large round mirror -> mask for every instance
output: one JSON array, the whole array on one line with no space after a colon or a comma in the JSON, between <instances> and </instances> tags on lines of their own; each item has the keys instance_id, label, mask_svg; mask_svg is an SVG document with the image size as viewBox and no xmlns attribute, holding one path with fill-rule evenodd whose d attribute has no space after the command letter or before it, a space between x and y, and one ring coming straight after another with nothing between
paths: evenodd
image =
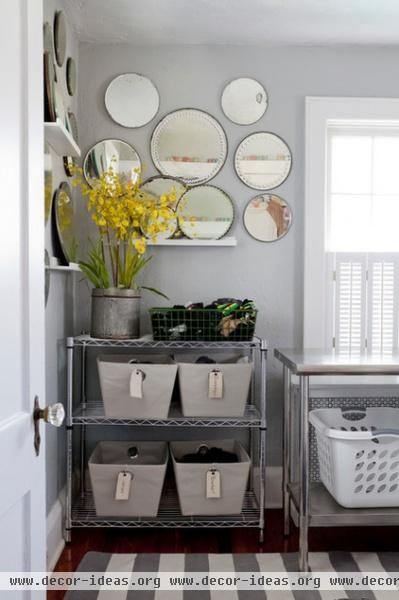
<instances>
[{"instance_id":1,"label":"large round mirror","mask_svg":"<svg viewBox=\"0 0 399 600\"><path fill-rule=\"evenodd\" d=\"M238 146L235 156L235 168L238 176L246 185L254 189L265 190L273 189L281 184L288 176L290 172L292 159L290 150L286 143L278 136L272 133L264 132L260 132L249 135Z\"/></svg>"},{"instance_id":2,"label":"large round mirror","mask_svg":"<svg viewBox=\"0 0 399 600\"><path fill-rule=\"evenodd\" d=\"M127 73L114 78L108 86L105 96L105 103L108 113L115 122L125 127L135 128L143 126L152 120L158 112L159 106L159 95L155 86L151 80L143 76L136 73Z\"/></svg>"},{"instance_id":3,"label":"large round mirror","mask_svg":"<svg viewBox=\"0 0 399 600\"><path fill-rule=\"evenodd\" d=\"M76 218L75 214L76 210L74 197L68 182L61 183L54 196L54 206L56 227L62 251L67 263L73 262L77 262L78 258L78 241L76 235L77 226L75 222Z\"/></svg>"},{"instance_id":4,"label":"large round mirror","mask_svg":"<svg viewBox=\"0 0 399 600\"><path fill-rule=\"evenodd\" d=\"M251 78L242 77L231 81L225 88L222 95L221 102L223 111L228 119L237 124L244 125L252 124L258 121L263 115L267 108L268 100L266 91L262 85L257 81Z\"/></svg>"},{"instance_id":5,"label":"large round mirror","mask_svg":"<svg viewBox=\"0 0 399 600\"><path fill-rule=\"evenodd\" d=\"M246 207L244 214L244 224L249 234L256 239L263 242L272 242L277 240L284 236L288 231L291 225L292 219L292 213L288 204L280 196L269 194L263 194L257 196L250 201Z\"/></svg>"},{"instance_id":6,"label":"large round mirror","mask_svg":"<svg viewBox=\"0 0 399 600\"><path fill-rule=\"evenodd\" d=\"M169 114L158 124L153 133L151 141L151 155L156 168L164 175L175 177L181 179L186 183L192 185L197 185L208 181L216 175L222 167L226 159L227 151L227 142L225 133L220 124L210 115L202 111L194 109L182 109Z\"/></svg>"},{"instance_id":7,"label":"large round mirror","mask_svg":"<svg viewBox=\"0 0 399 600\"><path fill-rule=\"evenodd\" d=\"M218 239L224 236L228 232L232 225L234 218L234 206L230 197L222 190L214 186L208 185L201 185L188 190L181 198L177 208L178 223L184 235L192 239Z\"/></svg>"},{"instance_id":8,"label":"large round mirror","mask_svg":"<svg viewBox=\"0 0 399 600\"><path fill-rule=\"evenodd\" d=\"M124 141L113 139L106 139L95 144L87 153L84 162L83 168L85 177L90 186L96 185L96 181L103 173L111 168L114 172L119 174L120 178L124 182L130 181L135 182L140 175L141 162L138 154L134 148Z\"/></svg>"}]
</instances>

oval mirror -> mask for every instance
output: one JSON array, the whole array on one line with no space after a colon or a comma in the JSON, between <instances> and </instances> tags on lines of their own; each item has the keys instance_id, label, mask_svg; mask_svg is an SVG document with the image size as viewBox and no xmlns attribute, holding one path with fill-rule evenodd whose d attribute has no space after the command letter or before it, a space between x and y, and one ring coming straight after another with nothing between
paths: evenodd
<instances>
[{"instance_id":1,"label":"oval mirror","mask_svg":"<svg viewBox=\"0 0 399 600\"><path fill-rule=\"evenodd\" d=\"M221 239L230 229L234 220L234 206L230 197L222 190L214 186L208 185L202 185L190 189L181 197L177 209L178 223L184 235L191 239Z\"/></svg>"},{"instance_id":2,"label":"oval mirror","mask_svg":"<svg viewBox=\"0 0 399 600\"><path fill-rule=\"evenodd\" d=\"M115 139L107 139L97 143L88 151L84 160L83 170L86 179L89 185L93 186L101 175L112 167L113 171L119 173L121 180L125 182L130 181L135 182L139 177L141 166L141 162L138 154L134 148L127 143L123 141Z\"/></svg>"},{"instance_id":3,"label":"oval mirror","mask_svg":"<svg viewBox=\"0 0 399 600\"><path fill-rule=\"evenodd\" d=\"M74 96L76 89L76 64L73 58L69 57L66 64L66 81L68 93L70 96Z\"/></svg>"},{"instance_id":4,"label":"oval mirror","mask_svg":"<svg viewBox=\"0 0 399 600\"><path fill-rule=\"evenodd\" d=\"M273 242L283 237L288 231L291 225L292 219L292 212L290 206L281 197L271 194L261 194L252 199L247 205L244 214L244 224L246 229L251 236L256 239L263 242Z\"/></svg>"},{"instance_id":5,"label":"oval mirror","mask_svg":"<svg viewBox=\"0 0 399 600\"><path fill-rule=\"evenodd\" d=\"M58 66L61 68L64 62L66 53L67 37L67 32L65 16L63 11L56 11L54 19L54 41L55 53Z\"/></svg>"},{"instance_id":6,"label":"oval mirror","mask_svg":"<svg viewBox=\"0 0 399 600\"><path fill-rule=\"evenodd\" d=\"M53 172L52 157L50 147L46 141L44 152L44 201L45 207L44 211L45 215L45 222L46 224L51 213L51 209L53 196Z\"/></svg>"},{"instance_id":7,"label":"oval mirror","mask_svg":"<svg viewBox=\"0 0 399 600\"><path fill-rule=\"evenodd\" d=\"M209 181L220 171L226 159L227 151L227 141L225 133L218 121L205 112L195 109L181 109L169 114L162 119L153 132L151 143L151 155L156 168L164 175L179 178L187 184L196 185Z\"/></svg>"},{"instance_id":8,"label":"oval mirror","mask_svg":"<svg viewBox=\"0 0 399 600\"><path fill-rule=\"evenodd\" d=\"M235 167L238 177L248 186L254 189L265 190L273 189L281 184L288 176L290 172L292 159L290 150L286 143L276 134L265 132L261 132L248 135L239 145L236 151L235 158Z\"/></svg>"},{"instance_id":9,"label":"oval mirror","mask_svg":"<svg viewBox=\"0 0 399 600\"><path fill-rule=\"evenodd\" d=\"M135 73L121 74L110 82L106 91L105 98L105 103L108 113L115 122L125 127L135 128L143 126L151 121L157 113L159 108L159 93L152 81L148 78L142 75Z\"/></svg>"},{"instance_id":10,"label":"oval mirror","mask_svg":"<svg viewBox=\"0 0 399 600\"><path fill-rule=\"evenodd\" d=\"M244 125L252 124L258 121L266 111L268 103L267 93L263 86L255 79L243 77L231 81L224 89L221 100L222 108L224 113L228 119L237 124Z\"/></svg>"},{"instance_id":11,"label":"oval mirror","mask_svg":"<svg viewBox=\"0 0 399 600\"><path fill-rule=\"evenodd\" d=\"M54 206L56 227L61 248L65 259L67 263L73 262L77 262L78 250L78 241L75 233L76 231L75 215L76 209L74 196L68 182L62 182L56 191L54 197Z\"/></svg>"}]
</instances>

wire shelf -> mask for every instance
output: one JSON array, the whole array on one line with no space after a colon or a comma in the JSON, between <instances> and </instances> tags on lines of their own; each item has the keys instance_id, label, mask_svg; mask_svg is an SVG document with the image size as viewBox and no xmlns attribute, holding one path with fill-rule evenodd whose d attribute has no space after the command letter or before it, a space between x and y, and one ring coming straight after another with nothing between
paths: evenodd
<instances>
[{"instance_id":1,"label":"wire shelf","mask_svg":"<svg viewBox=\"0 0 399 600\"><path fill-rule=\"evenodd\" d=\"M103 404L100 400L99 402L89 402L84 409L81 405L76 409L72 418L72 424L77 425L117 425L171 427L195 427L258 428L262 424L260 415L258 410L254 405L246 405L244 416L240 417L184 417L177 408L173 406L167 419L147 419L112 418L104 415L104 409Z\"/></svg>"},{"instance_id":2,"label":"wire shelf","mask_svg":"<svg viewBox=\"0 0 399 600\"><path fill-rule=\"evenodd\" d=\"M129 528L194 528L209 527L213 528L232 527L261 527L259 505L253 492L246 492L244 500L243 511L240 515L210 516L183 516L180 511L179 502L176 492L172 490L167 490L162 497L157 517L140 517L128 520L124 517L120 518L112 517L100 517L96 515L92 493L86 493L83 497L79 497L73 507L71 525L73 527L106 527Z\"/></svg>"},{"instance_id":3,"label":"wire shelf","mask_svg":"<svg viewBox=\"0 0 399 600\"><path fill-rule=\"evenodd\" d=\"M178 341L154 341L151 334L137 339L125 340L117 340L93 338L88 335L81 335L73 338L68 338L68 345L91 347L130 348L166 349L170 348L187 349L199 349L203 348L210 349L243 349L260 348L266 351L266 341L257 337L249 341Z\"/></svg>"}]
</instances>

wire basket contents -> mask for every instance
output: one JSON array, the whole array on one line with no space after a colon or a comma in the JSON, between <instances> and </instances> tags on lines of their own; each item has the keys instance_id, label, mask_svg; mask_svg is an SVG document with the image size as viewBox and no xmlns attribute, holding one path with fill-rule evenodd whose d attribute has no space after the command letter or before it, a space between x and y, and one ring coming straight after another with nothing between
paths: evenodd
<instances>
[{"instance_id":1,"label":"wire basket contents","mask_svg":"<svg viewBox=\"0 0 399 600\"><path fill-rule=\"evenodd\" d=\"M379 507L390 507L399 506L399 409L391 408L339 408L335 409L317 409L310 412L309 418L316 431L317 447L321 481L339 504L348 508Z\"/></svg>"},{"instance_id":2,"label":"wire basket contents","mask_svg":"<svg viewBox=\"0 0 399 600\"><path fill-rule=\"evenodd\" d=\"M257 309L252 308L238 308L226 315L223 310L208 308L194 308L190 309L180 308L150 308L150 312L154 341L160 341L251 341L254 335L257 315Z\"/></svg>"}]
</instances>

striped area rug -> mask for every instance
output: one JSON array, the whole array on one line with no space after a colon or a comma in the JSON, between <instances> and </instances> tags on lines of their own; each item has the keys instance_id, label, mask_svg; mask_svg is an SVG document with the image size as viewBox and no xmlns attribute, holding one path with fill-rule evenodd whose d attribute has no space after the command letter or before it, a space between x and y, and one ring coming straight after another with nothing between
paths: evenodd
<instances>
[{"instance_id":1,"label":"striped area rug","mask_svg":"<svg viewBox=\"0 0 399 600\"><path fill-rule=\"evenodd\" d=\"M297 553L228 554L117 554L90 552L85 555L76 572L151 572L155 574L161 572L282 572L299 571ZM266 591L196 591L135 590L121 591L92 590L90 591L71 591L66 594L65 600L347 600L399 600L399 592L381 591L372 592L367 590L355 591ZM334 573L345 572L399 572L399 553L362 553L333 552L329 553L310 553L309 558L311 571Z\"/></svg>"}]
</instances>

